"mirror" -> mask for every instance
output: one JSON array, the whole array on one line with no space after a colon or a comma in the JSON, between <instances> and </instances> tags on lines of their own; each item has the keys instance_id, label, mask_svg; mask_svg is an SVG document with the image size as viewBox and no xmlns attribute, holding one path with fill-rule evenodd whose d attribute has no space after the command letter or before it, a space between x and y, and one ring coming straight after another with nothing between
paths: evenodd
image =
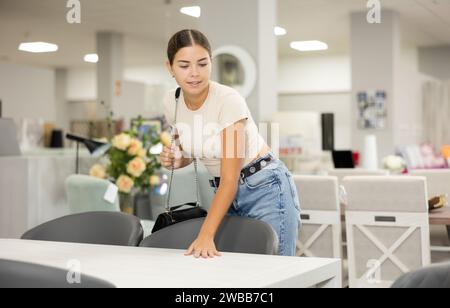
<instances>
[{"instance_id":1,"label":"mirror","mask_svg":"<svg viewBox=\"0 0 450 308\"><path fill-rule=\"evenodd\" d=\"M256 65L250 54L240 47L231 45L229 46L224 46L218 49L213 52L213 68L212 79L224 85L230 86L235 89L245 98L249 96L253 90L256 84Z\"/></svg>"}]
</instances>

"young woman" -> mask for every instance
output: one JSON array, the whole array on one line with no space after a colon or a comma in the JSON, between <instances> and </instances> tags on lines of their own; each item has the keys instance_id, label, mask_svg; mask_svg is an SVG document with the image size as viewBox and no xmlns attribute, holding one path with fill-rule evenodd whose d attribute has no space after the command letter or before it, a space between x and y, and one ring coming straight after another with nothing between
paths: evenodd
<instances>
[{"instance_id":1,"label":"young woman","mask_svg":"<svg viewBox=\"0 0 450 308\"><path fill-rule=\"evenodd\" d=\"M182 90L178 102L176 127L178 147L165 147L160 157L162 166L169 169L174 165L175 169L183 168L193 163L193 157L200 159L214 178L211 182L215 189L215 195L205 221L196 239L190 246L186 254L206 258L220 255L215 246L214 239L217 230L224 216L228 214L248 217L264 221L271 225L279 237L279 255L295 256L300 217L300 211L298 195L291 175L285 165L275 157L260 135L244 98L235 90L210 80L212 65L211 48L207 38L201 32L194 30L184 30L175 34L169 41L167 53L167 68ZM165 114L170 124L173 124L176 108L175 89L168 94L165 103Z\"/></svg>"}]
</instances>

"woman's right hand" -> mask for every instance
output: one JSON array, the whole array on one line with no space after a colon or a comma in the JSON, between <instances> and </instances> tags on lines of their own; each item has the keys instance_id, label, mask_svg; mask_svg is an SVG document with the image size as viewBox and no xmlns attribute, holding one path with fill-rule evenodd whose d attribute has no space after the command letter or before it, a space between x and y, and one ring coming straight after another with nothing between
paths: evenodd
<instances>
[{"instance_id":1,"label":"woman's right hand","mask_svg":"<svg viewBox=\"0 0 450 308\"><path fill-rule=\"evenodd\" d=\"M184 158L182 154L181 150L179 146L165 146L162 151L160 155L160 161L162 166L170 170L173 166L174 170L182 168L184 164Z\"/></svg>"}]
</instances>

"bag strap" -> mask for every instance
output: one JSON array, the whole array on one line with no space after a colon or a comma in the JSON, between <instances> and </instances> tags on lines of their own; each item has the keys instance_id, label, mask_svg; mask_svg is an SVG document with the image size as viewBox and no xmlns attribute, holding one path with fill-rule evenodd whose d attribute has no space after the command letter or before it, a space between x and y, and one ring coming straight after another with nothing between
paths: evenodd
<instances>
[{"instance_id":1,"label":"bag strap","mask_svg":"<svg viewBox=\"0 0 450 308\"><path fill-rule=\"evenodd\" d=\"M166 201L166 212L170 213L171 212L186 205L197 207L201 206L200 205L199 200L199 194L198 171L198 163L196 158L194 158L195 177L196 193L196 203L189 203L171 208L170 205L171 190L173 182L174 172L175 167L174 166L174 161L172 164L170 178L169 182L168 195ZM179 98L181 94L181 88L177 88L175 95L175 103L176 101L175 111L174 122L171 134L171 148L175 143L175 124L177 123L177 119Z\"/></svg>"},{"instance_id":2,"label":"bag strap","mask_svg":"<svg viewBox=\"0 0 450 308\"><path fill-rule=\"evenodd\" d=\"M189 203L181 205L180 205L173 207L170 208L170 211L174 211L185 206L189 206L196 207L198 206L197 203L193 202Z\"/></svg>"}]
</instances>

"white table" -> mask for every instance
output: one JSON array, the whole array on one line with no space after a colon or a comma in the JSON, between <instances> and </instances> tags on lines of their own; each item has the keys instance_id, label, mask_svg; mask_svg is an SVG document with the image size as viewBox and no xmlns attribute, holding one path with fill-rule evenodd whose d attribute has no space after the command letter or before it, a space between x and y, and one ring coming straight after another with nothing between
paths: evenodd
<instances>
[{"instance_id":1,"label":"white table","mask_svg":"<svg viewBox=\"0 0 450 308\"><path fill-rule=\"evenodd\" d=\"M337 259L325 259L225 253L220 257L212 259L199 259L183 256L185 251L147 248L106 246L62 243L16 240L0 240L0 259L28 262L65 269L69 269L67 262L77 260L81 266L81 273L106 280L118 287L181 288L237 288L304 287L341 287L341 261Z\"/></svg>"},{"instance_id":2,"label":"white table","mask_svg":"<svg viewBox=\"0 0 450 308\"><path fill-rule=\"evenodd\" d=\"M69 210L64 187L65 181L68 176L75 173L75 152L69 150L64 152L57 152L33 153L22 156L12 157L0 157L0 238L18 238L27 230L47 221L69 214ZM87 173L96 160L83 150L80 157L80 167L81 173Z\"/></svg>"}]
</instances>

